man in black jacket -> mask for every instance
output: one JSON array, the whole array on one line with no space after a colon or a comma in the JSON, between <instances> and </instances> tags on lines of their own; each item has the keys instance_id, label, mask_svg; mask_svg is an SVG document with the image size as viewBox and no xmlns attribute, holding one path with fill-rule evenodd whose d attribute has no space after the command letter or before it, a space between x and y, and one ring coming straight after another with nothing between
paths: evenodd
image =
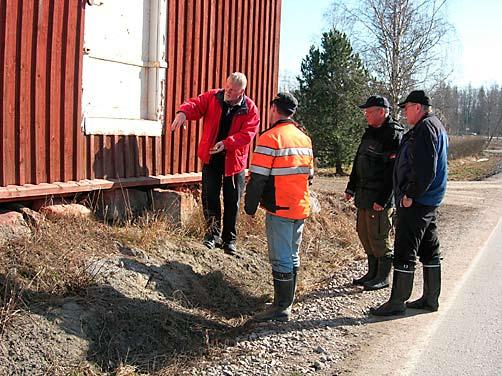
<instances>
[{"instance_id":1,"label":"man in black jacket","mask_svg":"<svg viewBox=\"0 0 502 376\"><path fill-rule=\"evenodd\" d=\"M369 97L365 103L359 106L363 110L369 126L365 131L354 160L349 182L345 191L345 197L348 201L354 197L357 210L357 222L356 226L359 238L367 255L368 263L368 272L360 278L352 280L354 285L363 285L365 290L378 290L389 286L389 275L392 263L392 247L389 235L392 224L392 176L395 158L403 132L403 127L391 118L389 101L384 97L375 95Z\"/></svg>"}]
</instances>

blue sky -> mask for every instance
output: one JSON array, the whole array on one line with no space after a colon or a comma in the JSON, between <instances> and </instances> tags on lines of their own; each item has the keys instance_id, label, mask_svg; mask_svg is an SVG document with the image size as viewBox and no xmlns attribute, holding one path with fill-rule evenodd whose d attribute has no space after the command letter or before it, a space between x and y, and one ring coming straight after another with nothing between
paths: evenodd
<instances>
[{"instance_id":1,"label":"blue sky","mask_svg":"<svg viewBox=\"0 0 502 376\"><path fill-rule=\"evenodd\" d=\"M452 48L455 63L452 83L459 85L466 85L470 83L475 86L488 85L495 82L502 86L502 0L448 0L447 8L448 18L456 30L455 34L458 39L457 46ZM287 74L295 76L299 74L301 61L306 55L311 45L319 42L322 32L326 30L327 24L324 14L328 9L333 0L282 0L281 38L280 61L279 67L282 75Z\"/></svg>"}]
</instances>

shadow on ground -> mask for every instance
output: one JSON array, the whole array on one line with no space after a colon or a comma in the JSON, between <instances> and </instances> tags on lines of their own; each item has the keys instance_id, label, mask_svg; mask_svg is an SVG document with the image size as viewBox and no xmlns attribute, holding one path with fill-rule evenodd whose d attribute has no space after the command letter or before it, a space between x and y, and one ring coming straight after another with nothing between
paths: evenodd
<instances>
[{"instance_id":1,"label":"shadow on ground","mask_svg":"<svg viewBox=\"0 0 502 376\"><path fill-rule=\"evenodd\" d=\"M199 274L194 272L191 266L176 262L169 262L159 267L146 265L136 260L123 258L123 269L148 276L144 294L136 294L131 297L107 284L99 284L89 287L73 296L63 296L13 288L22 292L22 308L28 312L47 319L48 332L71 348L73 342L87 343L86 360L96 364L102 372L115 372L120 366L131 365L139 372L144 373L157 371L181 361L189 363L242 330L240 324L242 315L255 311L263 304L263 300L249 295L229 283L220 271ZM0 287L4 287L5 275L0 277ZM57 334L55 327L59 327L61 334ZM82 341L70 339L79 337Z\"/></svg>"}]
</instances>

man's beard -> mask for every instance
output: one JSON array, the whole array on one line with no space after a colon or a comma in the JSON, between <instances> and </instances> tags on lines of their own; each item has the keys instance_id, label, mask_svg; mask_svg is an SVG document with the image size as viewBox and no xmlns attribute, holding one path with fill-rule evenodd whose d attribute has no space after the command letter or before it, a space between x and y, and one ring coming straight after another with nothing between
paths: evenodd
<instances>
[{"instance_id":1,"label":"man's beard","mask_svg":"<svg viewBox=\"0 0 502 376\"><path fill-rule=\"evenodd\" d=\"M235 105L241 101L242 97L242 95L237 98L238 99L231 100L224 95L224 100L227 104L234 105Z\"/></svg>"}]
</instances>

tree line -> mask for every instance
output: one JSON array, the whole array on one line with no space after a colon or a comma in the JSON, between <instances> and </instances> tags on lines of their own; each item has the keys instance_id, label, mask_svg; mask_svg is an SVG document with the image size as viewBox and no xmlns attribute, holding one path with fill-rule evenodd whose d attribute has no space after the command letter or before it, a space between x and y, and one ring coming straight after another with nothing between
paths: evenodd
<instances>
[{"instance_id":1,"label":"tree line","mask_svg":"<svg viewBox=\"0 0 502 376\"><path fill-rule=\"evenodd\" d=\"M486 87L482 86L478 88L470 86L464 87L459 87L448 84L443 84L435 90L434 95L435 110L447 128L450 134L457 135L482 135L490 138L501 136L502 130L502 87L496 84Z\"/></svg>"}]
</instances>

